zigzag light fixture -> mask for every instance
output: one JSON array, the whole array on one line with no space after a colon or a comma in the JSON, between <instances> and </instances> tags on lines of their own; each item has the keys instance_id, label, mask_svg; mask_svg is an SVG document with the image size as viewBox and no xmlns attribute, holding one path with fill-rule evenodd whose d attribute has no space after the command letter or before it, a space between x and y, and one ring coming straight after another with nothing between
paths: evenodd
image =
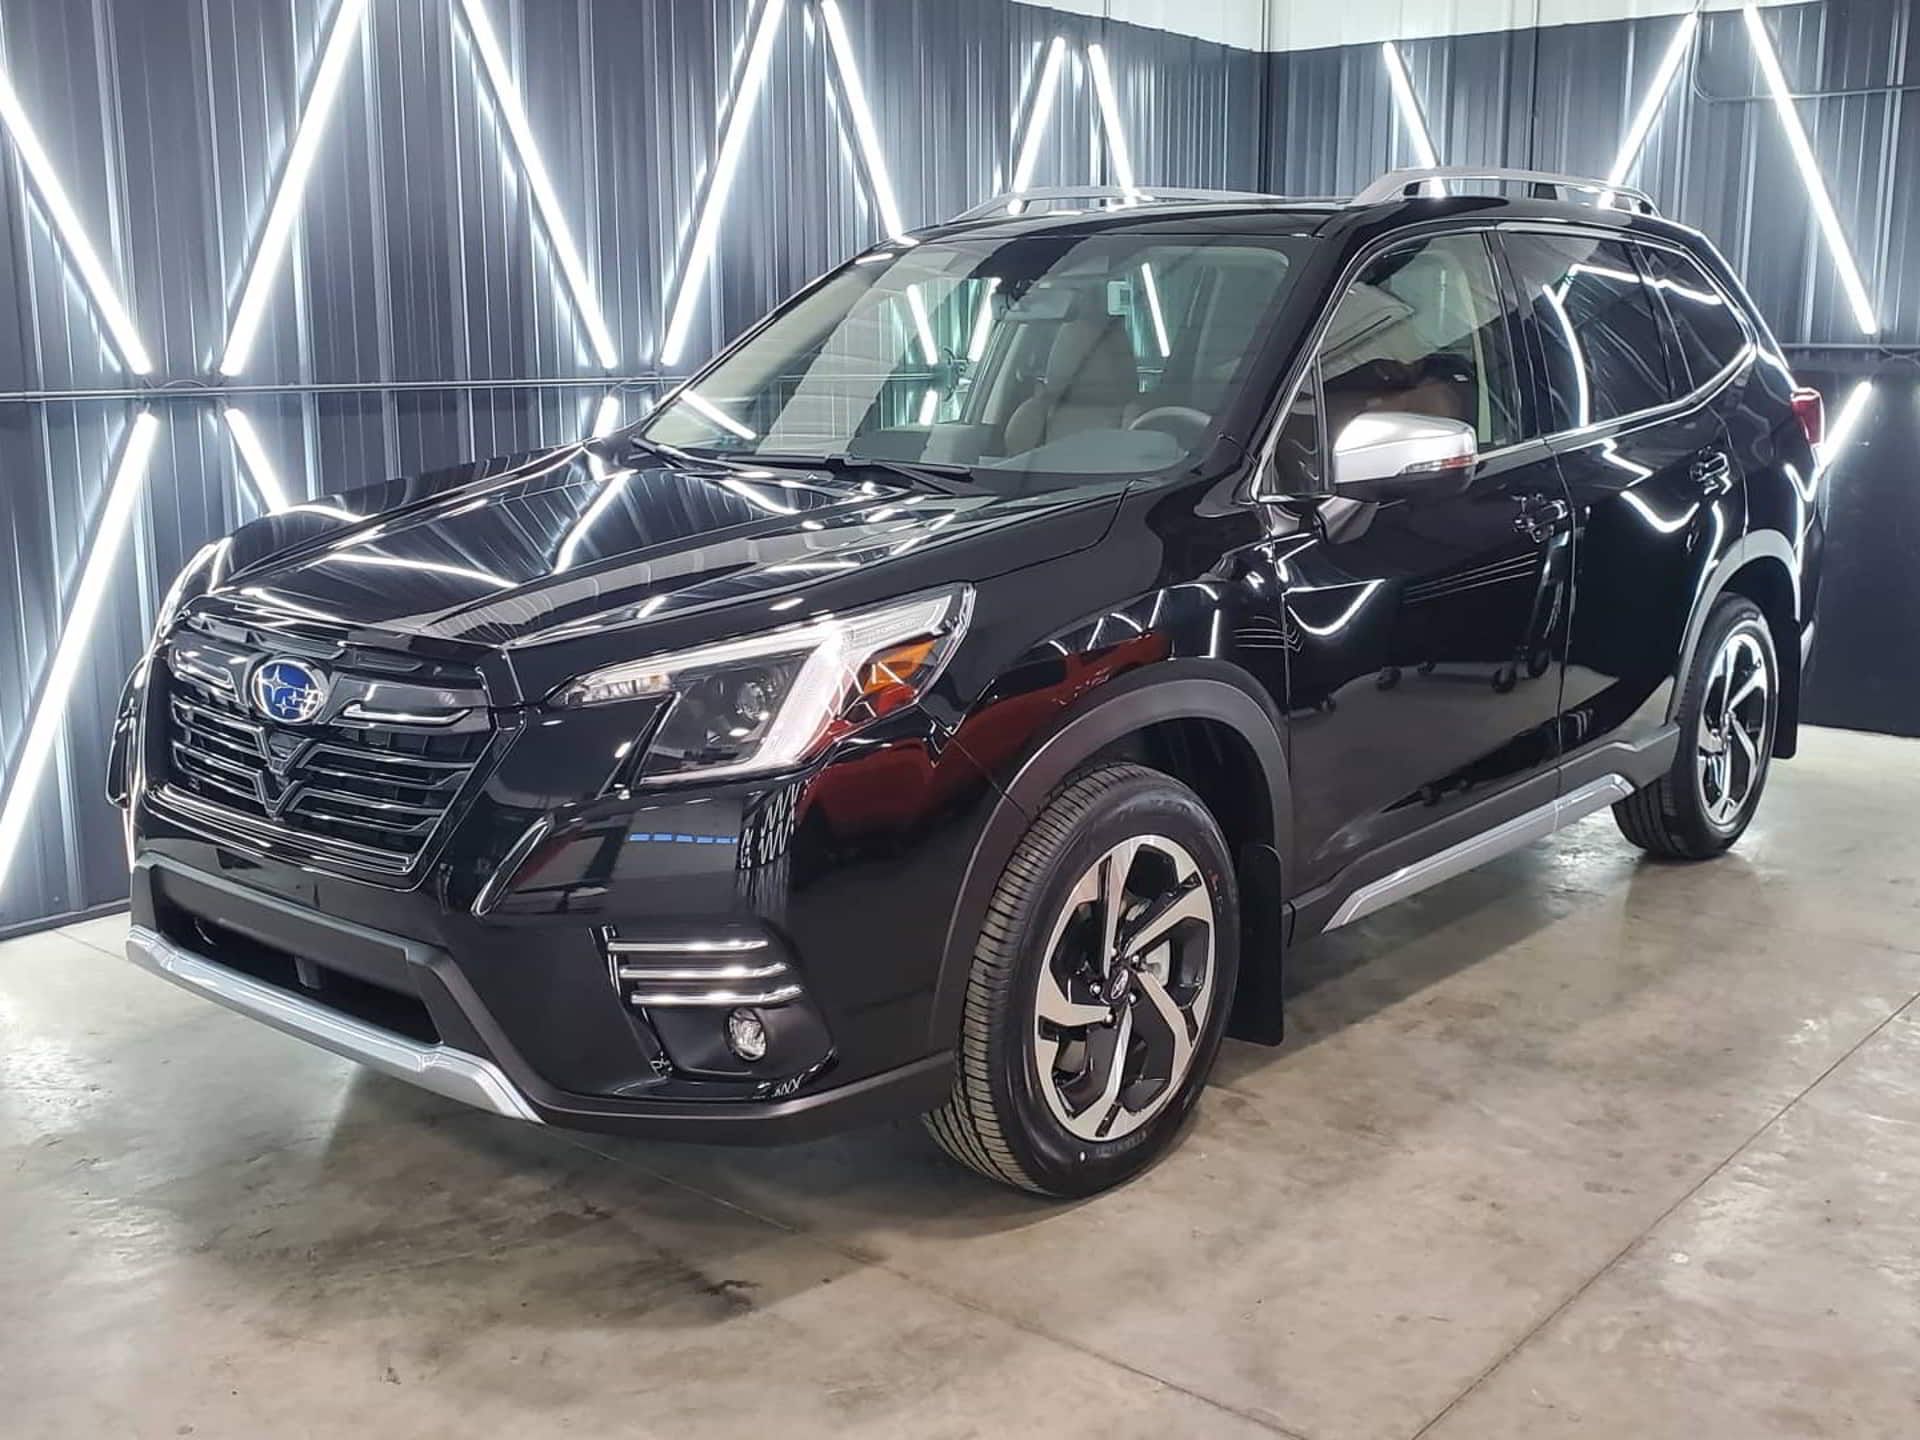
<instances>
[{"instance_id":1,"label":"zigzag light fixture","mask_svg":"<svg viewBox=\"0 0 1920 1440\"><path fill-rule=\"evenodd\" d=\"M1048 47L1037 82L1032 105L1027 114L1024 133L1016 148L1016 158L1009 191L1016 196L1029 189L1038 162L1040 145L1050 120L1061 72L1067 57L1068 45L1064 36L1055 36ZM1017 214L1022 204L1016 199L1010 203L1009 210Z\"/></svg>"},{"instance_id":2,"label":"zigzag light fixture","mask_svg":"<svg viewBox=\"0 0 1920 1440\"><path fill-rule=\"evenodd\" d=\"M246 473L264 509L271 514L286 510L290 503L285 489L249 416L237 407L226 407L223 411L223 418L241 458Z\"/></svg>"},{"instance_id":3,"label":"zigzag light fixture","mask_svg":"<svg viewBox=\"0 0 1920 1440\"><path fill-rule=\"evenodd\" d=\"M1088 46L1087 53L1096 99L1102 118L1102 128L1117 184L1129 197L1136 193L1135 173L1116 91L1103 46L1094 42Z\"/></svg>"},{"instance_id":4,"label":"zigzag light fixture","mask_svg":"<svg viewBox=\"0 0 1920 1440\"><path fill-rule=\"evenodd\" d=\"M872 198L888 238L899 237L907 230L885 161L867 94L854 54L850 36L837 0L820 0L819 6L842 91L865 165Z\"/></svg>"},{"instance_id":5,"label":"zigzag light fixture","mask_svg":"<svg viewBox=\"0 0 1920 1440\"><path fill-rule=\"evenodd\" d=\"M1690 53L1699 28L1700 11L1690 9L1682 19L1671 40L1639 109L1636 113L1608 175L1608 184L1617 186L1625 183L1632 174L1653 127L1663 109L1674 82Z\"/></svg>"},{"instance_id":6,"label":"zigzag light fixture","mask_svg":"<svg viewBox=\"0 0 1920 1440\"><path fill-rule=\"evenodd\" d=\"M898 203L846 25L836 0L820 0L819 6L842 91L861 153L869 191L887 237L893 240L905 234L908 229ZM918 286L908 286L906 295L924 359L929 366L937 364L941 355L923 293Z\"/></svg>"},{"instance_id":7,"label":"zigzag light fixture","mask_svg":"<svg viewBox=\"0 0 1920 1440\"><path fill-rule=\"evenodd\" d=\"M735 92L721 122L719 141L676 288L658 358L663 365L674 366L681 360L717 245L719 227L735 179L749 126L764 88L774 44L784 14L785 0L763 0Z\"/></svg>"},{"instance_id":8,"label":"zigzag light fixture","mask_svg":"<svg viewBox=\"0 0 1920 1440\"><path fill-rule=\"evenodd\" d=\"M293 229L322 138L368 8L369 0L339 0L261 234L247 274L219 369L228 378L244 372L262 324L273 284L290 247Z\"/></svg>"},{"instance_id":9,"label":"zigzag light fixture","mask_svg":"<svg viewBox=\"0 0 1920 1440\"><path fill-rule=\"evenodd\" d=\"M138 507L160 423L151 412L143 410L131 421L107 496L82 562L81 574L0 807L0 886L4 885L33 807L34 798L63 729L67 703L96 624L102 604L119 561L120 550Z\"/></svg>"},{"instance_id":10,"label":"zigzag light fixture","mask_svg":"<svg viewBox=\"0 0 1920 1440\"><path fill-rule=\"evenodd\" d=\"M1389 82L1396 109L1414 150L1417 161L1422 168L1439 168L1440 162L1425 116L1398 48L1394 42L1386 41L1381 46L1382 62L1388 74ZM1430 194L1446 195L1445 185L1434 180L1430 185Z\"/></svg>"},{"instance_id":11,"label":"zigzag light fixture","mask_svg":"<svg viewBox=\"0 0 1920 1440\"><path fill-rule=\"evenodd\" d=\"M152 359L122 298L90 240L56 170L26 114L5 68L0 66L0 123L11 134L17 154L38 192L51 225L80 276L127 370L142 377L152 372Z\"/></svg>"},{"instance_id":12,"label":"zigzag light fixture","mask_svg":"<svg viewBox=\"0 0 1920 1440\"><path fill-rule=\"evenodd\" d=\"M1855 384L1823 441L1815 469L1816 478L1824 475L1832 468L1851 441L1874 397L1875 385L1873 379L1862 379Z\"/></svg>"},{"instance_id":13,"label":"zigzag light fixture","mask_svg":"<svg viewBox=\"0 0 1920 1440\"><path fill-rule=\"evenodd\" d=\"M613 370L619 363L619 351L605 320L598 291L584 264L532 131L518 87L486 9L485 0L461 0L468 28L489 80L499 111L511 138L557 260L602 370Z\"/></svg>"},{"instance_id":14,"label":"zigzag light fixture","mask_svg":"<svg viewBox=\"0 0 1920 1440\"><path fill-rule=\"evenodd\" d=\"M1878 334L1880 327L1873 304L1818 165L1766 25L1756 4L1748 3L1743 13L1752 47L1768 87L1789 146L1860 331L1868 335Z\"/></svg>"}]
</instances>

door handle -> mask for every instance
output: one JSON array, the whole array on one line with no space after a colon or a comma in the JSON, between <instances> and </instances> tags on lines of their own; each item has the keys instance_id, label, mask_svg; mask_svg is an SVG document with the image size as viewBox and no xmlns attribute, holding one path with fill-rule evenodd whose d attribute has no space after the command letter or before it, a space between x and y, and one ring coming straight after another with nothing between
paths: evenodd
<instances>
[{"instance_id":1,"label":"door handle","mask_svg":"<svg viewBox=\"0 0 1920 1440\"><path fill-rule=\"evenodd\" d=\"M1734 480L1730 461L1726 453L1714 452L1695 461L1691 469L1691 476L1706 496L1713 497L1725 495L1733 488Z\"/></svg>"},{"instance_id":2,"label":"door handle","mask_svg":"<svg viewBox=\"0 0 1920 1440\"><path fill-rule=\"evenodd\" d=\"M1571 508L1564 499L1534 500L1514 520L1515 528L1536 543L1543 543L1550 539L1571 516Z\"/></svg>"}]
</instances>

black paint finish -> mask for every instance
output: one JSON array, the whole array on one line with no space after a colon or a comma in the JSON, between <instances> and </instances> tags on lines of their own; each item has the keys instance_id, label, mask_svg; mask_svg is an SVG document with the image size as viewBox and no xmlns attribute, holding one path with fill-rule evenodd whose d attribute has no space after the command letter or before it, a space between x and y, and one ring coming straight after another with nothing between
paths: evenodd
<instances>
[{"instance_id":1,"label":"black paint finish","mask_svg":"<svg viewBox=\"0 0 1920 1440\"><path fill-rule=\"evenodd\" d=\"M1491 450L1475 470L1386 503L1342 498L1316 466L1267 454L1275 423L1355 267L1406 236L1552 226L1692 248L1698 239L1667 223L1534 202L1461 198L1350 211L1119 213L1070 221L1089 232L1147 225L1195 234L1267 228L1315 238L1301 275L1200 461L1167 473L958 494L890 472L768 470L662 454L628 434L348 495L333 510L256 522L208 562L188 594L189 617L345 667L470 667L482 678L496 729L490 750L413 873L354 879L293 846L239 838L168 798L167 665L137 675L121 753L142 867L135 917L235 965L266 965L235 933L325 968L343 918L424 965L368 978L446 1042L493 1057L550 1120L601 1127L779 1139L939 1100L967 963L993 882L1027 820L1059 778L1094 755L1130 754L1182 774L1217 813L1241 866L1252 941L1242 1028L1275 1034L1280 932L1293 900L1307 929L1357 885L1546 801L1572 777L1660 766L1674 683L1708 603L1730 586L1766 607L1789 671L1812 613L1822 532L1813 457L1787 403L1787 372L1763 326L1730 372L1648 413ZM961 583L974 589L971 627L935 689L788 773L692 786L636 785L624 758L649 742L658 699L561 709L549 697L581 673ZM764 1062L726 1060L711 1010L650 1017L623 1002L608 941L756 940L803 984ZM1520 323L1522 414L1548 414L1551 381L1539 338ZM1705 256L1721 286L1740 291L1717 257Z\"/></svg>"}]
</instances>

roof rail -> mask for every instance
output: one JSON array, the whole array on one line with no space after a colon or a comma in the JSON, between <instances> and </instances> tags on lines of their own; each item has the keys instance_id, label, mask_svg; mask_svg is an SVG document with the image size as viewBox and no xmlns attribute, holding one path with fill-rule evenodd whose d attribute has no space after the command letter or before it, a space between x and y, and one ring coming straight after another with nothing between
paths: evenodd
<instances>
[{"instance_id":1,"label":"roof rail","mask_svg":"<svg viewBox=\"0 0 1920 1440\"><path fill-rule=\"evenodd\" d=\"M1658 216L1659 210L1643 190L1598 179L1558 173L1499 167L1431 167L1392 171L1380 177L1351 200L1353 206L1367 206L1418 195L1429 186L1468 183L1492 183L1527 187L1530 198L1568 200L1577 195L1593 196L1598 206L1633 210L1641 214Z\"/></svg>"},{"instance_id":2,"label":"roof rail","mask_svg":"<svg viewBox=\"0 0 1920 1440\"><path fill-rule=\"evenodd\" d=\"M1000 194L955 216L947 223L956 223L1021 212L1028 206L1038 204L1059 206L1067 202L1099 202L1115 208L1198 202L1274 205L1289 204L1345 204L1344 198L1286 196L1256 192L1168 187L1075 186L1030 189Z\"/></svg>"}]
</instances>

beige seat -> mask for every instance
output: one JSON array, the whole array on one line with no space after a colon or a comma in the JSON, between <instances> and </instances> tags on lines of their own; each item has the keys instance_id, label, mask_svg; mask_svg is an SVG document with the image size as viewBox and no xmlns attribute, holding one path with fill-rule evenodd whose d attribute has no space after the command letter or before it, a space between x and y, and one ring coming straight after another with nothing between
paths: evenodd
<instances>
[{"instance_id":1,"label":"beige seat","mask_svg":"<svg viewBox=\"0 0 1920 1440\"><path fill-rule=\"evenodd\" d=\"M1017 455L1054 441L1091 430L1123 428L1129 407L1140 399L1138 367L1123 320L1103 313L1069 321L1060 330L1048 359L1045 379L1035 394L1016 408L1006 423L1005 444L1008 455Z\"/></svg>"}]
</instances>

